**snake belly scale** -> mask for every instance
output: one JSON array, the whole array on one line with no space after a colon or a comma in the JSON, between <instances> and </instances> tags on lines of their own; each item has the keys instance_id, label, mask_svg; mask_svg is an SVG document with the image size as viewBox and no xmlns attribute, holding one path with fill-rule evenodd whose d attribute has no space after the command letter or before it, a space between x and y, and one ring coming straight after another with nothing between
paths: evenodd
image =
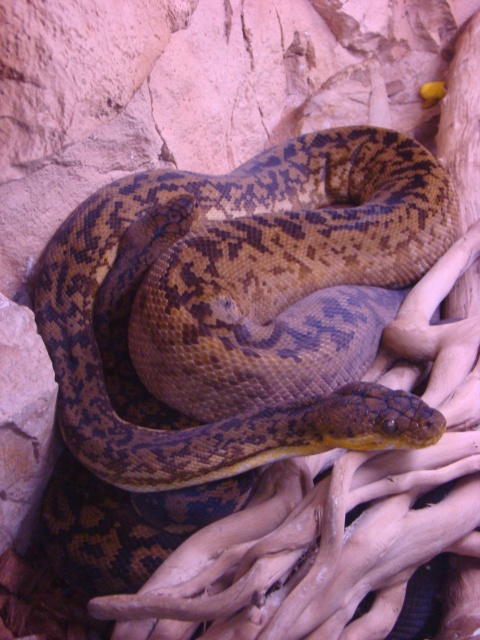
<instances>
[{"instance_id":1,"label":"snake belly scale","mask_svg":"<svg viewBox=\"0 0 480 640\"><path fill-rule=\"evenodd\" d=\"M456 199L442 166L419 144L400 133L369 127L354 127L308 134L263 152L228 175L214 177L178 171L159 170L127 177L100 190L76 209L51 239L38 266L35 294L35 311L39 329L52 359L59 384L58 415L63 438L77 459L100 479L134 492L176 489L230 476L275 458L315 452L329 447L370 448L426 445L437 441L445 427L443 418L412 395L358 382L338 390L314 385L299 398L273 394L271 403L258 392L266 383L264 370L250 367L253 360L260 362L257 349L274 351L288 331L272 321L292 303L318 289L342 283L405 287L419 278L446 250L455 237ZM184 411L207 423L180 431L157 431L119 418L108 395L93 326L94 303L98 291L122 250L128 230L142 219L165 244L135 303L130 340L137 354L133 358L145 385L156 394L152 370L166 368L159 395L183 411L185 399L174 395L182 365L188 379L205 358L218 370L217 359L227 351L241 354L227 375L240 402L218 400L230 383L220 382L208 406L199 400L209 394L195 376L192 381L194 389L201 388ZM159 307L183 346L201 345L187 365L178 364L172 337L156 338L154 324ZM279 354L283 363L304 358L292 342ZM279 258L267 264L268 275L258 280L262 256ZM158 303L151 298L160 281L165 285ZM169 364L157 365L158 351L165 352ZM142 347L141 335L152 336L152 346ZM226 280L221 280L220 267L228 266ZM225 222L206 221L207 217L226 217ZM220 340L216 347L204 346L214 337ZM295 396L299 384L286 391ZM247 391L235 383L243 378Z\"/></svg>"}]
</instances>

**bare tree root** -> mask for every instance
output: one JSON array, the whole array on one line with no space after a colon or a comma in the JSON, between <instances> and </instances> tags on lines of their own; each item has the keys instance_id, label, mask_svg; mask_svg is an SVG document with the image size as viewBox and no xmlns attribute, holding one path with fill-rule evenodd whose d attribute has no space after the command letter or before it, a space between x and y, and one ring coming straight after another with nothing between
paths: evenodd
<instances>
[{"instance_id":1,"label":"bare tree root","mask_svg":"<svg viewBox=\"0 0 480 640\"><path fill-rule=\"evenodd\" d=\"M447 433L435 447L418 451L369 454L352 452L345 455L336 463L333 474L325 478L308 493L279 528L261 540L262 554L250 552L249 569L219 594L212 592L207 578L202 591L193 596L172 595L172 588L156 583L141 595L100 598L91 602L91 611L98 617L121 619L172 618L179 620L228 620L228 635L217 635L226 623L215 625L204 637L235 637L235 627L243 635L245 624L252 629L252 637L273 638L283 629L281 638L302 638L316 630L327 638L339 637L367 592L378 590L376 604L365 621L372 628L378 623L384 629L386 603L397 602L408 578L416 568L442 551L453 550L480 556L480 537L471 533L480 523L480 480L477 475L480 470L480 433ZM457 478L464 478L439 504L418 510L410 509L419 497L431 489ZM344 531L344 515L361 504L371 505ZM284 577L293 571L299 572L301 580L293 574L294 586ZM392 627L399 612L397 605L391 616ZM295 569L299 559L306 554L304 565ZM292 527L293 522L307 525L308 537L304 527ZM198 577L193 575L192 582L199 589ZM268 547L268 538L272 541L271 553ZM313 560L307 553L312 548ZM182 586L185 593L193 590ZM456 526L445 526L454 521ZM356 620L354 629L361 625Z\"/></svg>"}]
</instances>

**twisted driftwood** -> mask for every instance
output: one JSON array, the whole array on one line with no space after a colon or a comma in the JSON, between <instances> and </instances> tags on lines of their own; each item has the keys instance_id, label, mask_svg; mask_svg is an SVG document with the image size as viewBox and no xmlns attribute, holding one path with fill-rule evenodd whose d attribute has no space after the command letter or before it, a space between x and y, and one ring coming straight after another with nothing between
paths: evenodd
<instances>
[{"instance_id":1,"label":"twisted driftwood","mask_svg":"<svg viewBox=\"0 0 480 640\"><path fill-rule=\"evenodd\" d=\"M444 412L450 429L461 427L464 431L447 433L437 445L420 451L371 453L332 451L316 456L274 464L264 471L255 500L243 511L210 526L191 537L160 568L137 595L99 598L89 603L92 614L103 619L130 620L116 625L113 639L159 638L180 640L190 638L202 621L213 621L201 638L226 640L236 638L350 640L384 638L393 627L403 603L407 582L417 567L444 551L480 559L480 481L480 434L472 430L480 421L480 366L477 362L480 334L480 306L476 306L480 289L478 274L470 272L471 281L455 294L458 322L429 326L433 313L455 283L480 254L480 222L476 222L408 295L395 322L386 329L380 354L366 377L392 387L411 389L425 376L429 376L424 399ZM480 17L476 15L462 35L448 81L449 93L441 126L438 153L450 169L458 189L463 213L476 213L478 173L468 159L478 157L478 133L468 131L465 112L477 128L479 102L471 92L469 74L475 75L474 61L480 41ZM457 594L466 594L464 580L479 580L478 562L470 559L464 572L459 571L451 616L454 621L460 607ZM410 507L426 492L451 480L457 480L452 490L437 504L414 510ZM360 601L373 590L376 598L369 612L350 623ZM359 505L368 505L360 516L345 530L345 515ZM419 364L391 366L399 356ZM331 468L314 487L313 479L317 474ZM442 638L449 638L446 621ZM460 150L454 146L461 139Z\"/></svg>"}]
</instances>

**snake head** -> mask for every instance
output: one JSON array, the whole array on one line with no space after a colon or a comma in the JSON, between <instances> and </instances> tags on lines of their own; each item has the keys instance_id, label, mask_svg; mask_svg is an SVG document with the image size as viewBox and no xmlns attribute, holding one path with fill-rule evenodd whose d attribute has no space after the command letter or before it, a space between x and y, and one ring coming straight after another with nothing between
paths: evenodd
<instances>
[{"instance_id":1,"label":"snake head","mask_svg":"<svg viewBox=\"0 0 480 640\"><path fill-rule=\"evenodd\" d=\"M327 437L334 438L341 447L360 450L398 448L419 448L435 444L446 430L446 420L440 412L430 407L414 394L400 390L393 390L378 384L357 382L342 387L330 396L337 403L338 413L338 420L329 428Z\"/></svg>"}]
</instances>

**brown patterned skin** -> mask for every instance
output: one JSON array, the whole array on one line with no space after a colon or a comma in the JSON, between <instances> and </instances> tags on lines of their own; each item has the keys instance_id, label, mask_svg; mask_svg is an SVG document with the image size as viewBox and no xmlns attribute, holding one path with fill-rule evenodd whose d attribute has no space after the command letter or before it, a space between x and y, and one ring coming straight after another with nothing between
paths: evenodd
<instances>
[{"instance_id":1,"label":"brown patterned skin","mask_svg":"<svg viewBox=\"0 0 480 640\"><path fill-rule=\"evenodd\" d=\"M184 343L196 343L215 330L226 351L234 351L237 346L223 332L231 327L245 362L251 362L252 343L273 342L270 328L264 324L298 296L299 285L303 296L319 288L342 282L404 287L419 278L453 242L456 211L455 198L441 165L417 143L398 133L367 127L356 127L309 134L262 153L227 176L213 177L166 170L134 175L105 187L79 206L59 229L47 247L39 266L35 297L35 310L39 328L49 351L59 383L58 415L63 437L78 460L102 480L133 491L152 491L184 487L230 476L276 458L315 452L329 447L370 448L425 446L438 440L445 428L444 418L412 395L358 382L330 395L318 397L318 387L294 402L265 407L265 397L249 405L246 412L181 431L155 431L118 417L107 392L93 326L95 296L124 244L135 245L135 223L145 220L139 234L145 242L145 228L152 229L151 243L158 243L162 273L155 267L149 281L167 283L162 303L148 301L142 292L136 307L144 310L147 323L132 333L132 342L139 343L138 334L151 332L150 308L162 307ZM265 277L255 266L258 255L278 253L280 261L268 265ZM228 286L217 280L217 265L229 265ZM177 347L170 349L170 338L155 343L173 361ZM216 360L209 348L202 347L194 359ZM205 221L206 214L226 216L229 220L220 224ZM238 364L228 375L250 378ZM150 370L158 365L147 363L143 377L151 387ZM215 415L215 410L202 408L200 417ZM238 212L254 219L230 220ZM148 361L150 346L138 359ZM265 279L267 296L259 298ZM252 319L244 320L251 305ZM346 362L350 356L347 349L342 358ZM266 377L259 373L260 387Z\"/></svg>"},{"instance_id":2,"label":"brown patterned skin","mask_svg":"<svg viewBox=\"0 0 480 640\"><path fill-rule=\"evenodd\" d=\"M186 539L201 527L243 507L251 492L253 474L246 474L214 483L209 483L207 493L196 491L197 487L151 494L133 494L103 482L85 470L66 450L53 472L42 506L41 533L50 562L60 576L86 599L103 594L134 592L140 588L164 560ZM132 506L132 497L143 499L141 505ZM155 517L151 519L144 516L145 511ZM218 507L217 502L224 503L226 498L229 502ZM153 501L150 510L147 501ZM138 513L140 507L142 516Z\"/></svg>"}]
</instances>

